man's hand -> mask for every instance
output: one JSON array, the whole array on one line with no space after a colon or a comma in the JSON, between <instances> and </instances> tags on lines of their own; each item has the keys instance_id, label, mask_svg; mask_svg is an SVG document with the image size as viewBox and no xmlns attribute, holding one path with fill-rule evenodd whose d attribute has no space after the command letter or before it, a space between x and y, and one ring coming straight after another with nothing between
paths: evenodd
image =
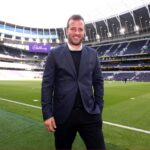
<instances>
[{"instance_id":1,"label":"man's hand","mask_svg":"<svg viewBox=\"0 0 150 150\"><path fill-rule=\"evenodd\" d=\"M47 128L49 132L55 132L56 127L57 129L54 117L52 117L44 121L44 124L46 128Z\"/></svg>"}]
</instances>

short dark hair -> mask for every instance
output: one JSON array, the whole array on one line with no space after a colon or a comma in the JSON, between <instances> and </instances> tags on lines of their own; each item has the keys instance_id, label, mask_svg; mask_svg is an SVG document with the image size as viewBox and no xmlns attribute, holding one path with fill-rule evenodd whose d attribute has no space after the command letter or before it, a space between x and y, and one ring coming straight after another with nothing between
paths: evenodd
<instances>
[{"instance_id":1,"label":"short dark hair","mask_svg":"<svg viewBox=\"0 0 150 150\"><path fill-rule=\"evenodd\" d=\"M82 20L84 23L84 20L82 16L77 14L76 14L74 15L73 15L68 19L67 24L67 30L69 27L69 21L72 20Z\"/></svg>"}]
</instances>

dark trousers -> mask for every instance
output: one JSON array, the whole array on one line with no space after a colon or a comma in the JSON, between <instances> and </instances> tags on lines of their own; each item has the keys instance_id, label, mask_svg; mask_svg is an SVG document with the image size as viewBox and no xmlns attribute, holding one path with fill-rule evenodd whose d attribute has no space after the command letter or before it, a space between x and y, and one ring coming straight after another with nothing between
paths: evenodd
<instances>
[{"instance_id":1,"label":"dark trousers","mask_svg":"<svg viewBox=\"0 0 150 150\"><path fill-rule=\"evenodd\" d=\"M104 141L102 130L102 120L99 114L88 114L84 109L78 108L77 109L73 109L72 112L70 116L64 124L57 124L57 128L55 134L54 132L55 138L55 144L56 150L71 150L73 142L75 138L77 132L79 133L84 142L86 146L87 150L105 150L105 146Z\"/></svg>"}]
</instances>

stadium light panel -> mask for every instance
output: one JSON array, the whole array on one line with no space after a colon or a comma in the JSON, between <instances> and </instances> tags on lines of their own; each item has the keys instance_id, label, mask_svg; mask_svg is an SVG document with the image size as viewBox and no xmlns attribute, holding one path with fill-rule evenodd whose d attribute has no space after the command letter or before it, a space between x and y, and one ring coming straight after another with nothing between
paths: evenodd
<instances>
[{"instance_id":1,"label":"stadium light panel","mask_svg":"<svg viewBox=\"0 0 150 150\"><path fill-rule=\"evenodd\" d=\"M85 36L85 41L88 41L88 36Z\"/></svg>"},{"instance_id":2,"label":"stadium light panel","mask_svg":"<svg viewBox=\"0 0 150 150\"><path fill-rule=\"evenodd\" d=\"M96 40L99 41L100 39L100 37L97 33L96 35Z\"/></svg>"},{"instance_id":3,"label":"stadium light panel","mask_svg":"<svg viewBox=\"0 0 150 150\"><path fill-rule=\"evenodd\" d=\"M15 40L15 36L12 36L12 40Z\"/></svg>"},{"instance_id":4,"label":"stadium light panel","mask_svg":"<svg viewBox=\"0 0 150 150\"><path fill-rule=\"evenodd\" d=\"M137 25L134 26L134 31L139 31L140 27Z\"/></svg>"},{"instance_id":5,"label":"stadium light panel","mask_svg":"<svg viewBox=\"0 0 150 150\"><path fill-rule=\"evenodd\" d=\"M66 42L68 42L68 39L66 38L63 40Z\"/></svg>"},{"instance_id":6,"label":"stadium light panel","mask_svg":"<svg viewBox=\"0 0 150 150\"><path fill-rule=\"evenodd\" d=\"M21 41L24 42L25 40L25 38L23 37L21 37Z\"/></svg>"},{"instance_id":7,"label":"stadium light panel","mask_svg":"<svg viewBox=\"0 0 150 150\"><path fill-rule=\"evenodd\" d=\"M1 34L1 38L4 38L4 34Z\"/></svg>"},{"instance_id":8,"label":"stadium light panel","mask_svg":"<svg viewBox=\"0 0 150 150\"><path fill-rule=\"evenodd\" d=\"M120 30L120 34L123 35L125 34L125 28L121 28Z\"/></svg>"},{"instance_id":9,"label":"stadium light panel","mask_svg":"<svg viewBox=\"0 0 150 150\"><path fill-rule=\"evenodd\" d=\"M112 36L111 32L108 32L107 35L108 37L112 37Z\"/></svg>"},{"instance_id":10,"label":"stadium light panel","mask_svg":"<svg viewBox=\"0 0 150 150\"><path fill-rule=\"evenodd\" d=\"M38 37L36 40L37 43L40 43L40 39Z\"/></svg>"},{"instance_id":11,"label":"stadium light panel","mask_svg":"<svg viewBox=\"0 0 150 150\"><path fill-rule=\"evenodd\" d=\"M4 34L2 32L0 39L2 42L4 38Z\"/></svg>"},{"instance_id":12,"label":"stadium light panel","mask_svg":"<svg viewBox=\"0 0 150 150\"><path fill-rule=\"evenodd\" d=\"M49 39L49 43L52 43L52 39Z\"/></svg>"},{"instance_id":13,"label":"stadium light panel","mask_svg":"<svg viewBox=\"0 0 150 150\"><path fill-rule=\"evenodd\" d=\"M43 39L43 43L46 44L47 42L47 40L45 39Z\"/></svg>"},{"instance_id":14,"label":"stadium light panel","mask_svg":"<svg viewBox=\"0 0 150 150\"><path fill-rule=\"evenodd\" d=\"M139 33L139 31L140 27L136 25L134 26L134 30L138 35Z\"/></svg>"},{"instance_id":15,"label":"stadium light panel","mask_svg":"<svg viewBox=\"0 0 150 150\"><path fill-rule=\"evenodd\" d=\"M58 39L56 39L56 43L60 43L60 40Z\"/></svg>"},{"instance_id":16,"label":"stadium light panel","mask_svg":"<svg viewBox=\"0 0 150 150\"><path fill-rule=\"evenodd\" d=\"M29 38L29 42L33 42L33 39L31 38Z\"/></svg>"}]
</instances>

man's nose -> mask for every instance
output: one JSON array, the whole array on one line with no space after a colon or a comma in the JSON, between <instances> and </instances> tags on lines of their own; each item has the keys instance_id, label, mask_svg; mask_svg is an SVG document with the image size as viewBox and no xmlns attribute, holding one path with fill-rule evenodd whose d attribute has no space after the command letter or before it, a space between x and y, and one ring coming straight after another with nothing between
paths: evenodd
<instances>
[{"instance_id":1,"label":"man's nose","mask_svg":"<svg viewBox=\"0 0 150 150\"><path fill-rule=\"evenodd\" d=\"M80 32L81 31L77 30L76 29L75 34L80 34Z\"/></svg>"}]
</instances>

